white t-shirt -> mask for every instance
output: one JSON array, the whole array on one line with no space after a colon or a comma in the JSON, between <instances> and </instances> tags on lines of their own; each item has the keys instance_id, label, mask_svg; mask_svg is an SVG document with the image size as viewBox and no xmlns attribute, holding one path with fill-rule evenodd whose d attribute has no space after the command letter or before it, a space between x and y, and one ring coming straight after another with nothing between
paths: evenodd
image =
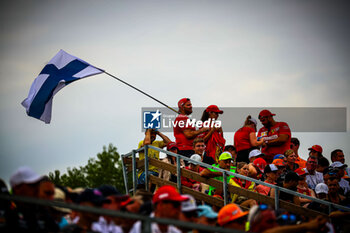
<instances>
[{"instance_id":1,"label":"white t-shirt","mask_svg":"<svg viewBox=\"0 0 350 233\"><path fill-rule=\"evenodd\" d=\"M323 174L319 172L315 171L314 175L312 175L308 173L307 173L306 177L306 181L308 185L309 188L313 190L315 189L316 185L320 183L324 183L323 176Z\"/></svg>"},{"instance_id":2,"label":"white t-shirt","mask_svg":"<svg viewBox=\"0 0 350 233\"><path fill-rule=\"evenodd\" d=\"M142 233L142 221L137 221L133 226L130 231L129 233ZM167 233L183 233L179 229L172 225L168 225ZM157 223L153 222L152 224L151 222L151 232L154 233L162 233ZM154 213L151 213L150 217L154 217Z\"/></svg>"},{"instance_id":3,"label":"white t-shirt","mask_svg":"<svg viewBox=\"0 0 350 233\"><path fill-rule=\"evenodd\" d=\"M91 229L94 231L104 233L123 233L123 231L121 227L114 224L114 222L112 222L108 224L105 218L101 216L100 217L98 222L94 222L92 225Z\"/></svg>"},{"instance_id":4,"label":"white t-shirt","mask_svg":"<svg viewBox=\"0 0 350 233\"><path fill-rule=\"evenodd\" d=\"M346 195L350 190L349 182L342 178L339 183L339 185L344 191L344 195Z\"/></svg>"}]
</instances>

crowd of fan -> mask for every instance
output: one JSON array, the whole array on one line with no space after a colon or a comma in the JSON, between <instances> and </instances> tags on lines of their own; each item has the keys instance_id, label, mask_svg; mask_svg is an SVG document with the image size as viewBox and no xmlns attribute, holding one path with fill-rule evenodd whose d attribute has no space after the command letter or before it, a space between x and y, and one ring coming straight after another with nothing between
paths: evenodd
<instances>
[{"instance_id":1,"label":"crowd of fan","mask_svg":"<svg viewBox=\"0 0 350 233\"><path fill-rule=\"evenodd\" d=\"M191 160L180 160L181 166L206 178L213 178L223 182L223 174L214 168L218 168L278 186L339 205L350 207L349 200L349 174L342 149L335 149L331 154L331 163L322 154L322 146L316 145L310 147L307 159L303 160L299 155L299 140L292 137L288 124L284 122L276 122L270 110L262 110L258 117L263 126L257 133L257 120L250 116L246 118L242 128L236 130L233 145L227 145L221 127L203 127L198 129L184 124L176 124L174 131L175 143L159 131L152 129L146 130L145 137L139 144L139 148L150 145L160 148L166 147L168 151L185 156ZM73 203L90 207L101 207L105 209L121 211L158 218L165 218L200 224L253 232L345 232L349 229L343 220L350 214L333 206L329 209L327 205L284 192L279 192L279 199L323 213L316 218L310 219L305 216L297 216L282 209L275 211L269 206L235 193L231 193L228 204L220 208L196 199L189 195L181 195L174 187L166 185L158 187L151 183L145 188L145 172L142 168L138 170L138 190L133 196L121 194L115 187L106 184L99 187L72 189L68 187L55 186L46 176L40 176L27 167L21 167L10 178L11 192L15 195ZM57 207L49 207L1 200L0 213L0 232L142 232L142 222L132 219L103 215ZM226 176L228 184L274 198L276 193L273 188L246 180L231 174ZM222 191L193 179L181 176L181 184L194 190L218 198L224 199ZM177 226L151 223L151 232L203 232L200 230ZM185 98L178 102L179 114L175 122L187 121L192 111L191 99ZM177 175L150 165L147 176L154 175L168 181L177 182ZM215 105L210 105L203 112L202 121L217 120L222 111ZM159 159L159 151L150 148L147 155L151 158ZM176 165L176 157L168 155L161 161ZM1 193L8 193L6 184L2 182ZM139 152L139 160L144 159L145 153ZM203 167L199 163L211 165L211 167ZM162 140L156 140L158 135ZM241 208L249 210L243 212Z\"/></svg>"}]
</instances>

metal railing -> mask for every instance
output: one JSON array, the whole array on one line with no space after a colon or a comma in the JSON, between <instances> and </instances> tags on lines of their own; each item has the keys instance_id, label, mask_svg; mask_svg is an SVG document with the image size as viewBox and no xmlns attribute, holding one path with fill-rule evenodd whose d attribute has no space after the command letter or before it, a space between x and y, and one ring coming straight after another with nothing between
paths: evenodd
<instances>
[{"instance_id":1,"label":"metal railing","mask_svg":"<svg viewBox=\"0 0 350 233\"><path fill-rule=\"evenodd\" d=\"M201 162L195 162L202 167L209 168L223 173L223 181L224 201L224 205L228 204L228 194L226 178L227 175L232 175L242 179L266 186L274 189L275 195L275 210L279 209L279 191L281 191L293 195L311 200L328 206L330 213L333 208L339 209L345 211L350 211L350 207L343 206L326 201L303 194L275 185L271 184L245 176L235 173ZM127 173L125 164L123 158L127 157L132 156L132 161L133 187L133 192L136 193L137 180L136 157L136 153L143 151L145 155L145 160L144 158L145 166L145 188L148 190L149 179L148 174L148 149L150 148L177 158L177 187L180 193L181 191L181 174L180 159L188 161L193 161L187 157L149 145L146 145L143 147L123 155L122 156L123 173L126 193L130 191L129 190L127 180Z\"/></svg>"},{"instance_id":2,"label":"metal railing","mask_svg":"<svg viewBox=\"0 0 350 233\"><path fill-rule=\"evenodd\" d=\"M192 229L197 229L202 231L224 233L234 232L235 233L244 233L241 231L231 229L227 229L220 227L211 226L171 219L162 218L158 218L127 212L106 209L95 207L86 206L75 204L68 203L57 201L52 201L29 197L21 196L17 196L5 194L0 193L0 200L11 201L18 203L28 203L36 205L48 206L53 207L53 206L66 208L82 212L88 212L100 215L105 215L122 218L133 219L137 220L142 222L142 227L141 232L146 233L151 233L152 231L151 224L153 223L178 226L185 228Z\"/></svg>"}]
</instances>

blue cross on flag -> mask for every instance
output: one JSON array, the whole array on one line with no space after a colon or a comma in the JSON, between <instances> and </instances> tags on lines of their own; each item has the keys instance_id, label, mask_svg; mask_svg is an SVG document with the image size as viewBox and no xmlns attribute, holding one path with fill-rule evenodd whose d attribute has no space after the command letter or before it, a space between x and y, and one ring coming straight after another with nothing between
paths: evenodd
<instances>
[{"instance_id":1,"label":"blue cross on flag","mask_svg":"<svg viewBox=\"0 0 350 233\"><path fill-rule=\"evenodd\" d=\"M60 90L67 85L77 80L90 76L102 73L102 69L97 68L82 60L69 54L62 50L60 50L48 63L43 69L39 75L34 81L31 87L27 98L21 103L25 108L28 115L43 121L46 123L50 123L51 119L53 96Z\"/></svg>"}]
</instances>

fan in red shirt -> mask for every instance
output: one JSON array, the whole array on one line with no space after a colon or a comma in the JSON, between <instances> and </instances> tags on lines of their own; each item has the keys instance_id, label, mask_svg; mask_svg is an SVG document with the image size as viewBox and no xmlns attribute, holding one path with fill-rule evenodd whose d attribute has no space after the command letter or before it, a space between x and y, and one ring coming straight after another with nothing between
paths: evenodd
<instances>
[{"instance_id":1,"label":"fan in red shirt","mask_svg":"<svg viewBox=\"0 0 350 233\"><path fill-rule=\"evenodd\" d=\"M179 150L179 154L183 155L189 158L194 152L192 147L193 145L193 140L200 134L206 131L208 131L208 128L202 128L198 130L190 125L187 124L188 120L189 120L188 115L192 114L192 106L191 102L189 98L182 98L184 99L179 100L178 104L179 110L179 114L175 120L174 123L174 138L175 136L177 146Z\"/></svg>"},{"instance_id":2,"label":"fan in red shirt","mask_svg":"<svg viewBox=\"0 0 350 233\"><path fill-rule=\"evenodd\" d=\"M289 127L287 123L283 122L277 122L272 118L276 114L272 114L269 110L262 110L259 114L259 119L261 123L265 126L260 129L258 133L258 137L263 137L264 141L262 149L262 153L264 153L266 162L271 163L275 154L283 154L286 150L290 149L291 137L291 132Z\"/></svg>"},{"instance_id":3,"label":"fan in red shirt","mask_svg":"<svg viewBox=\"0 0 350 233\"><path fill-rule=\"evenodd\" d=\"M244 162L249 163L249 159L248 159L250 151L253 149L255 149L263 144L264 140L257 140L256 133L256 131L257 121L249 115L246 119L246 120L243 127L236 131L235 135L234 136L234 143L237 153L237 162Z\"/></svg>"},{"instance_id":4,"label":"fan in red shirt","mask_svg":"<svg viewBox=\"0 0 350 233\"><path fill-rule=\"evenodd\" d=\"M223 131L221 127L212 127L207 131L198 136L203 138L206 145L206 155L212 158L215 162L217 164L219 160L219 157L224 150L225 143L226 141L223 136ZM223 111L219 109L216 105L209 105L204 111L202 115L201 120L202 122L209 121L216 121L218 118L219 114L223 114Z\"/></svg>"}]
</instances>

